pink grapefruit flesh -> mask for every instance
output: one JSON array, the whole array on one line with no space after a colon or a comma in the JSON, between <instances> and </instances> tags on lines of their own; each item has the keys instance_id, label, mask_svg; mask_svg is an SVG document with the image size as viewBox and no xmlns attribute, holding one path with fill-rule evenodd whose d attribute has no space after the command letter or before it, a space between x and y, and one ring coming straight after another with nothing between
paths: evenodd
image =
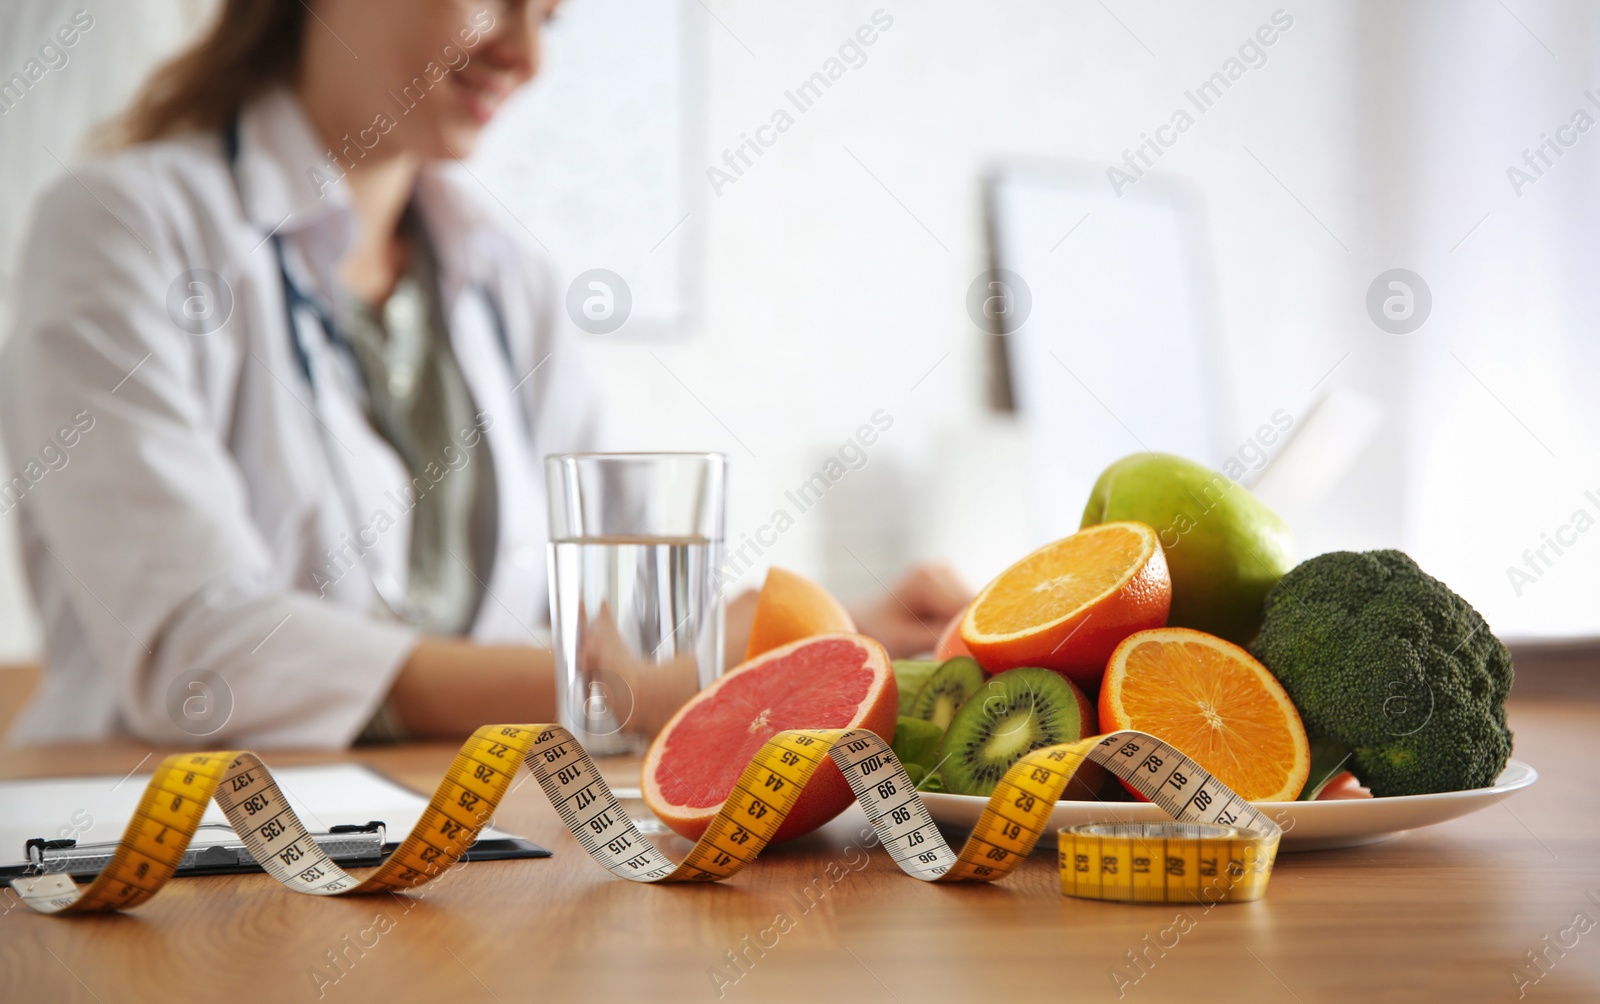
<instances>
[{"instance_id":1,"label":"pink grapefruit flesh","mask_svg":"<svg viewBox=\"0 0 1600 1004\"><path fill-rule=\"evenodd\" d=\"M700 838L757 752L775 734L788 729L867 728L889 742L894 734L899 697L889 657L878 642L856 634L830 634L807 638L772 650L734 668L687 703L658 734L644 763L642 790L646 803L671 830L690 840ZM822 762L772 840L776 843L805 834L828 822L849 806L854 796L830 758Z\"/></svg>"}]
</instances>

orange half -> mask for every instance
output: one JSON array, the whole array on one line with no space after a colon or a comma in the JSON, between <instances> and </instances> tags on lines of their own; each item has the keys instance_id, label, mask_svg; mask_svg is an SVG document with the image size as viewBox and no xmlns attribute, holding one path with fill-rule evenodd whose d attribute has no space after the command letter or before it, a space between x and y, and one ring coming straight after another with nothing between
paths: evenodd
<instances>
[{"instance_id":1,"label":"orange half","mask_svg":"<svg viewBox=\"0 0 1600 1004\"><path fill-rule=\"evenodd\" d=\"M1171 583L1165 559L1155 531L1146 524L1128 521L1096 525L1042 547L1007 569L985 587L969 606L960 626L960 637L986 671L996 673L1021 666L1042 666L1059 672L1092 693L1098 688L1108 659L1118 643L1134 632L1164 625L1171 602Z\"/></svg>"},{"instance_id":2,"label":"orange half","mask_svg":"<svg viewBox=\"0 0 1600 1004\"><path fill-rule=\"evenodd\" d=\"M828 633L853 633L856 629L853 619L840 602L821 586L797 574L774 567L769 570L758 598L745 655L746 660L802 639Z\"/></svg>"},{"instance_id":3,"label":"orange half","mask_svg":"<svg viewBox=\"0 0 1600 1004\"><path fill-rule=\"evenodd\" d=\"M1250 802L1296 800L1308 779L1311 749L1298 712L1275 677L1244 649L1214 636L1187 628L1166 628L1133 634L1118 646L1107 667L1099 701L1101 732L1131 729L1146 732L1171 744Z\"/></svg>"}]
</instances>

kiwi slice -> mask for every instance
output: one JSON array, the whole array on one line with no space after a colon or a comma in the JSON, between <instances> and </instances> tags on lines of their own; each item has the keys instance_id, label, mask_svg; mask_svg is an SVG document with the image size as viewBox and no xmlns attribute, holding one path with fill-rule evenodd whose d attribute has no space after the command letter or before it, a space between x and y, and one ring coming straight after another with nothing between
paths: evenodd
<instances>
[{"instance_id":1,"label":"kiwi slice","mask_svg":"<svg viewBox=\"0 0 1600 1004\"><path fill-rule=\"evenodd\" d=\"M1094 727L1087 699L1075 685L1050 670L1039 668L1017 668L990 678L960 709L947 729L941 749L941 771L946 789L956 794L988 796L1009 768L1026 753L1042 747L1075 741L1091 733Z\"/></svg>"},{"instance_id":2,"label":"kiwi slice","mask_svg":"<svg viewBox=\"0 0 1600 1004\"><path fill-rule=\"evenodd\" d=\"M945 662L929 677L910 704L903 712L904 716L922 719L944 729L950 725L958 710L984 683L985 674L976 661L969 657L955 657Z\"/></svg>"},{"instance_id":3,"label":"kiwi slice","mask_svg":"<svg viewBox=\"0 0 1600 1004\"><path fill-rule=\"evenodd\" d=\"M937 660L893 660L892 665L897 684L899 699L899 716L909 716L909 707L924 684L942 663Z\"/></svg>"}]
</instances>

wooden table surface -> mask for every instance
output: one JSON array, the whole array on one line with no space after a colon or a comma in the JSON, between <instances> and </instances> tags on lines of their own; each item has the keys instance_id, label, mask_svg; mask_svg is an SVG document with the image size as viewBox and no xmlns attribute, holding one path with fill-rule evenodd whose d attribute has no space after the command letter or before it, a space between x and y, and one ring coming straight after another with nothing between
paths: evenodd
<instances>
[{"instance_id":1,"label":"wooden table surface","mask_svg":"<svg viewBox=\"0 0 1600 1004\"><path fill-rule=\"evenodd\" d=\"M715 886L645 887L615 879L585 857L532 783L522 786L499 811L497 824L553 848L552 860L463 864L417 896L326 900L290 894L264 876L181 879L131 914L67 919L35 916L5 890L0 929L0 1002L308 1001L320 998L312 972L325 973L320 1000L442 1002L732 1000L884 1001L1037 1000L1063 1001L1506 1001L1522 996L1539 1001L1600 1000L1600 789L1593 780L1600 753L1600 702L1513 699L1516 755L1541 771L1538 785L1478 814L1365 848L1281 855L1265 900L1213 908L1118 905L1069 899L1058 893L1052 843L997 886L929 886L903 876L881 849L861 850L864 819L856 807L817 835L769 852L743 875ZM144 747L106 745L68 751L0 750L0 778L129 771L146 754ZM347 753L422 790L432 790L454 747L421 745ZM317 762L342 755L278 754L270 764ZM343 948L347 960L341 973L326 956ZM744 953L743 972L729 965L728 952ZM1142 976L1125 954L1145 952ZM1530 965L1528 952L1543 953L1542 969ZM371 945L359 955L345 937Z\"/></svg>"}]
</instances>

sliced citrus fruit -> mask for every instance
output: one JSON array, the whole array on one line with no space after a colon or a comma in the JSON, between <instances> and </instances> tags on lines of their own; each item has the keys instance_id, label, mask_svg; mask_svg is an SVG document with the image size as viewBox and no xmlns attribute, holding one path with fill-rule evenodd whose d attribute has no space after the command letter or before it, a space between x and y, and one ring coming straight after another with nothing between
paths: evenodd
<instances>
[{"instance_id":1,"label":"sliced citrus fruit","mask_svg":"<svg viewBox=\"0 0 1600 1004\"><path fill-rule=\"evenodd\" d=\"M1099 698L1100 731L1131 729L1145 732L1171 744L1249 801L1291 801L1298 797L1310 774L1310 745L1298 713L1279 681L1244 649L1212 635L1186 628L1164 628L1132 634L1118 646L1108 665Z\"/></svg>"},{"instance_id":2,"label":"sliced citrus fruit","mask_svg":"<svg viewBox=\"0 0 1600 1004\"><path fill-rule=\"evenodd\" d=\"M819 585L797 574L775 567L769 570L758 598L745 655L747 660L768 651L801 639L825 633L856 631L853 619L838 600Z\"/></svg>"},{"instance_id":3,"label":"sliced citrus fruit","mask_svg":"<svg viewBox=\"0 0 1600 1004\"><path fill-rule=\"evenodd\" d=\"M786 729L867 728L891 743L897 722L898 692L889 656L875 640L855 634L828 634L791 643L737 666L686 703L660 732L648 752L643 768L642 793L648 806L666 826L687 839L697 840L711 823L751 759L771 736ZM773 843L799 836L828 822L851 804L854 796L832 759L824 758L774 837Z\"/></svg>"},{"instance_id":4,"label":"sliced citrus fruit","mask_svg":"<svg viewBox=\"0 0 1600 1004\"><path fill-rule=\"evenodd\" d=\"M1091 527L1042 547L1010 567L985 587L968 607L960 627L960 637L981 665L992 674L1020 666L1039 666L1058 671L1093 694L1116 645L1133 632L1163 626L1172 600L1167 565L1155 531L1143 522L1114 522Z\"/></svg>"}]
</instances>

